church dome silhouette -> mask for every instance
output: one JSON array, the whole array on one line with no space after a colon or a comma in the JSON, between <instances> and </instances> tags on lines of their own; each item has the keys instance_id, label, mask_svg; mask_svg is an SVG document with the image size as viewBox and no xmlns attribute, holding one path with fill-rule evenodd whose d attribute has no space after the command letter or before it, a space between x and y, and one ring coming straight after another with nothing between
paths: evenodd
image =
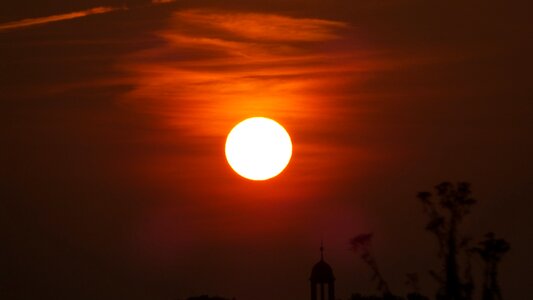
<instances>
[{"instance_id":1,"label":"church dome silhouette","mask_svg":"<svg viewBox=\"0 0 533 300\"><path fill-rule=\"evenodd\" d=\"M311 276L310 280L318 282L328 282L334 280L335 280L331 266L322 259L319 262L314 265L311 272Z\"/></svg>"},{"instance_id":2,"label":"church dome silhouette","mask_svg":"<svg viewBox=\"0 0 533 300\"><path fill-rule=\"evenodd\" d=\"M311 272L310 282L311 294L311 300L335 300L335 289L334 284L335 278L333 274L333 271L330 265L324 261L323 247L321 244L320 250L321 254L321 258L319 262L314 265Z\"/></svg>"}]
</instances>

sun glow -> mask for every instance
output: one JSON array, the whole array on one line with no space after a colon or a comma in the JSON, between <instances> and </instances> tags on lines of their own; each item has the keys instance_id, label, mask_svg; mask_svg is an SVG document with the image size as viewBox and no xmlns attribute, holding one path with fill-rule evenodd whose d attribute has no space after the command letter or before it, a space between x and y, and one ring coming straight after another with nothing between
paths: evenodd
<instances>
[{"instance_id":1,"label":"sun glow","mask_svg":"<svg viewBox=\"0 0 533 300\"><path fill-rule=\"evenodd\" d=\"M226 157L229 164L234 171L243 177L252 180L266 180L275 177L283 171L290 161L292 154L292 145L290 137L286 130L278 123L271 119L260 117L253 117L245 120L236 125L228 135L225 148Z\"/></svg>"}]
</instances>

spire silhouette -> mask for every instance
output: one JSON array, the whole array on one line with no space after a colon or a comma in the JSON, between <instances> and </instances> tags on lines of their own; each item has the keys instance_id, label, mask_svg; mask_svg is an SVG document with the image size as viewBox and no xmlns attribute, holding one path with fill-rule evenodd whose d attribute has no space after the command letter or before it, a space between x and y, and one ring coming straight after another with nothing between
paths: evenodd
<instances>
[{"instance_id":1,"label":"spire silhouette","mask_svg":"<svg viewBox=\"0 0 533 300\"><path fill-rule=\"evenodd\" d=\"M324 252L323 241L321 241L320 250L320 261L313 266L311 273L310 281L311 293L311 300L335 300L335 291L334 284L335 278L331 266L324 261Z\"/></svg>"}]
</instances>

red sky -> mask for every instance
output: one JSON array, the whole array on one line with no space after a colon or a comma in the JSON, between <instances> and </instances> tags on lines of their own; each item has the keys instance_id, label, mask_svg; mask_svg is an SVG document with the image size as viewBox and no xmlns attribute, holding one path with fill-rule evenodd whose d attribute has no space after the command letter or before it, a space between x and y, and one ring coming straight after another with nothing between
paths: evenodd
<instances>
[{"instance_id":1,"label":"red sky","mask_svg":"<svg viewBox=\"0 0 533 300\"><path fill-rule=\"evenodd\" d=\"M111 299L172 299L208 293L241 299L307 299L309 270L318 259L320 240L324 240L327 258L337 277L337 295L344 300L353 292L374 292L369 271L349 249L348 240L357 233L374 232L374 250L393 291L405 292L404 273L419 272L428 295L433 286L426 270L437 267L435 241L423 229L426 220L414 195L444 180L470 180L478 203L464 225L464 231L479 236L491 230L510 241L513 249L500 266L502 289L506 299L522 299L528 292L531 244L529 200L533 191L531 60L532 45L527 2L509 4L492 1L429 3L418 1L188 1L161 3L146 1L54 1L38 4L22 1L5 4L0 15L1 178L0 199L0 262L6 272L0 274L0 295L10 299L46 298ZM241 178L228 167L223 152L226 133L243 118L260 115L276 119L290 132L294 145L293 159L283 174L267 182L252 182Z\"/></svg>"}]
</instances>

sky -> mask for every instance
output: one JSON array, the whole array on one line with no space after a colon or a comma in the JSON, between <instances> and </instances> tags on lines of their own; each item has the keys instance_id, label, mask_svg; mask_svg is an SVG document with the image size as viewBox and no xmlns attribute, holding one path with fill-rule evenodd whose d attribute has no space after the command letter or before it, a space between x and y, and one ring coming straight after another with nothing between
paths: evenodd
<instances>
[{"instance_id":1,"label":"sky","mask_svg":"<svg viewBox=\"0 0 533 300\"><path fill-rule=\"evenodd\" d=\"M450 1L435 3L413 0L383 1L355 0L162 1L32 1L3 2L0 12L0 215L0 295L7 299L179 299L202 294L258 300L309 299L309 271L320 258L319 243L324 242L326 261L334 268L338 299L348 299L352 292L375 293L370 271L350 249L349 238L361 233L374 232L373 251L393 292L406 293L405 273L419 272L424 292L431 295L436 287L426 271L439 268L436 240L423 229L427 220L415 195L443 181L470 181L477 204L462 226L463 233L479 238L491 230L511 243L512 250L501 263L501 286L505 299L521 299L530 292L532 261L531 196L533 192L533 151L532 30L528 1ZM246 181L231 170L224 156L225 137L234 125L252 115L274 118L288 130L293 142L293 157L285 172L265 182ZM473 265L481 272L481 261Z\"/></svg>"}]
</instances>

